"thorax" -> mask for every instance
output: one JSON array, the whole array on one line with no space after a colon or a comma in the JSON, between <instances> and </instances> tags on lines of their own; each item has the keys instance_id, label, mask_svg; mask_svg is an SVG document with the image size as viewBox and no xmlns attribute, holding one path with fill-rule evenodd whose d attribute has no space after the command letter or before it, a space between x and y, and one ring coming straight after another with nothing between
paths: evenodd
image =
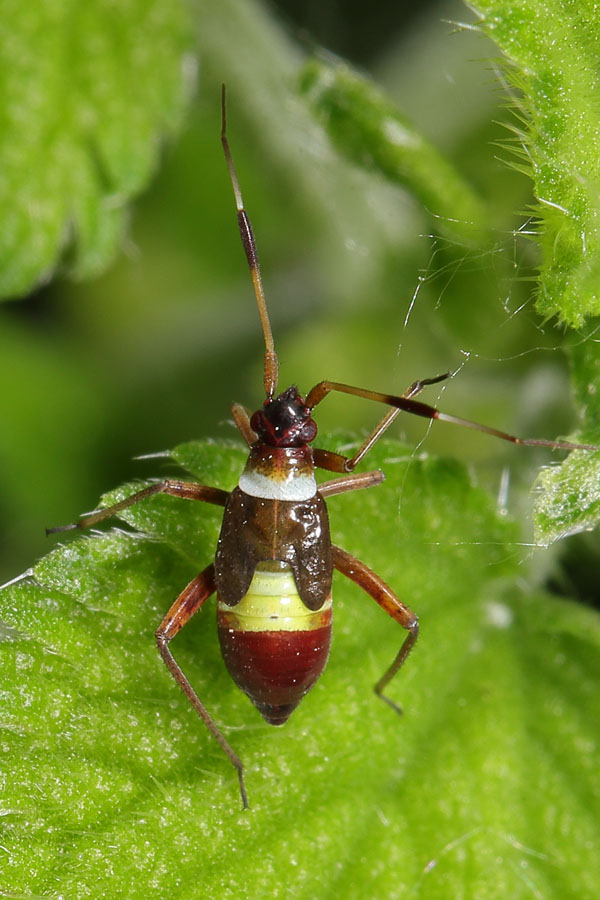
<instances>
[{"instance_id":1,"label":"thorax","mask_svg":"<svg viewBox=\"0 0 600 900\"><path fill-rule=\"evenodd\" d=\"M311 447L274 447L258 442L252 446L245 468L240 477L239 484L240 489L251 496L267 500L302 501L315 497L317 489Z\"/></svg>"}]
</instances>

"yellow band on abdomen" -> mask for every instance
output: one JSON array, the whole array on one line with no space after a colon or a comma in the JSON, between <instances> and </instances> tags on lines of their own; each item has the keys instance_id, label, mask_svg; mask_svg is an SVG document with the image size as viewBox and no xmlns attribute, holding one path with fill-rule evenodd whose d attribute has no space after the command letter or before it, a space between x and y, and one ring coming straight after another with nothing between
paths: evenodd
<instances>
[{"instance_id":1,"label":"yellow band on abdomen","mask_svg":"<svg viewBox=\"0 0 600 900\"><path fill-rule=\"evenodd\" d=\"M247 593L236 606L230 607L219 599L218 608L220 624L228 628L244 631L307 631L322 627L331 621L331 594L318 611L310 610L303 602L298 591L291 566L276 561L275 563L260 563L257 567Z\"/></svg>"}]
</instances>

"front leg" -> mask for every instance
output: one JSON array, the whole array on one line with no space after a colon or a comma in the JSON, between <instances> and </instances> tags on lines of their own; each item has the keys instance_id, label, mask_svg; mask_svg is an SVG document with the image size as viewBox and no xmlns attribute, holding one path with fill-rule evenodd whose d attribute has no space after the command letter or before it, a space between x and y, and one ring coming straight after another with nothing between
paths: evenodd
<instances>
[{"instance_id":1,"label":"front leg","mask_svg":"<svg viewBox=\"0 0 600 900\"><path fill-rule=\"evenodd\" d=\"M158 493L163 493L185 499L193 499L218 505L225 506L229 493L221 489L193 483L170 479L166 479L149 486L135 493L112 506L82 517L77 523L45 529L47 535L54 533L91 527L108 518L116 513Z\"/></svg>"},{"instance_id":2,"label":"front leg","mask_svg":"<svg viewBox=\"0 0 600 900\"><path fill-rule=\"evenodd\" d=\"M327 450L315 449L313 453L315 465L329 471L345 473L352 472L363 458L386 431L402 410L402 406L389 410L366 438L351 458ZM439 383L451 377L451 373L445 373L441 375L416 381L403 393L400 399L409 401L422 391L424 387ZM311 394L316 393L317 399L313 402L318 403L326 395L328 382L324 382L312 389ZM309 405L310 394L306 404Z\"/></svg>"},{"instance_id":3,"label":"front leg","mask_svg":"<svg viewBox=\"0 0 600 900\"><path fill-rule=\"evenodd\" d=\"M206 726L237 771L241 795L244 808L248 808L247 797L243 777L243 764L220 731L217 725L200 700L169 648L169 643L202 606L215 590L215 579L214 564L211 564L188 585L177 598L156 631L156 637L159 651L168 669Z\"/></svg>"},{"instance_id":4,"label":"front leg","mask_svg":"<svg viewBox=\"0 0 600 900\"><path fill-rule=\"evenodd\" d=\"M419 630L417 616L399 600L384 581L361 561L343 549L333 546L333 560L335 568L358 585L368 594L396 621L409 632L402 644L395 659L374 687L375 693L401 715L403 709L383 693L384 689L402 666L417 640Z\"/></svg>"}]
</instances>

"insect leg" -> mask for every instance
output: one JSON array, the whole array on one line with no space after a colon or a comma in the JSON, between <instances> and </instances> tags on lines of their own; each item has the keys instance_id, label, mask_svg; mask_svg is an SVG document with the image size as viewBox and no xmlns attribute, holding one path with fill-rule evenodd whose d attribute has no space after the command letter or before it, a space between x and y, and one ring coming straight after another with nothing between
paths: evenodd
<instances>
[{"instance_id":1,"label":"insect leg","mask_svg":"<svg viewBox=\"0 0 600 900\"><path fill-rule=\"evenodd\" d=\"M329 451L317 449L313 451L314 460L316 465L327 470L339 472L352 472L353 470L401 412L401 408L392 408L387 412L351 458ZM401 395L403 399L409 400L415 396L426 386L438 383L447 379L451 376L450 372L441 375L416 381Z\"/></svg>"},{"instance_id":2,"label":"insect leg","mask_svg":"<svg viewBox=\"0 0 600 900\"><path fill-rule=\"evenodd\" d=\"M206 726L237 771L241 796L244 808L248 808L248 804L243 777L243 764L222 734L215 722L202 703L174 657L168 645L174 636L181 630L215 590L215 578L214 565L211 564L189 583L172 605L156 632L156 636L159 652L172 675Z\"/></svg>"},{"instance_id":3,"label":"insect leg","mask_svg":"<svg viewBox=\"0 0 600 900\"><path fill-rule=\"evenodd\" d=\"M231 413L234 420L235 424L249 447L257 440L257 436L250 424L250 418L246 409L240 403L234 403L231 408Z\"/></svg>"},{"instance_id":4,"label":"insect leg","mask_svg":"<svg viewBox=\"0 0 600 900\"><path fill-rule=\"evenodd\" d=\"M344 393L372 400L427 419L443 421L479 431L512 443L527 446L539 446L551 449L574 450L599 450L596 445L532 438L521 438L504 431L454 415L447 414L434 407L414 399L414 394L410 396L398 396L370 390L337 382L322 381L311 389L306 399L306 409L308 413L332 391ZM386 428L390 423L387 416L383 420ZM366 444L370 446L368 437Z\"/></svg>"},{"instance_id":5,"label":"insect leg","mask_svg":"<svg viewBox=\"0 0 600 900\"><path fill-rule=\"evenodd\" d=\"M118 512L158 493L163 493L185 499L192 499L224 506L229 495L226 491L216 488L184 481L168 479L155 483L135 493L112 506L82 517L77 523L45 529L47 535L76 529L84 529L95 525Z\"/></svg>"},{"instance_id":6,"label":"insect leg","mask_svg":"<svg viewBox=\"0 0 600 900\"><path fill-rule=\"evenodd\" d=\"M338 494L371 487L379 484L385 480L385 474L380 470L361 473L354 473L322 483L318 487L319 493L325 498Z\"/></svg>"},{"instance_id":7,"label":"insect leg","mask_svg":"<svg viewBox=\"0 0 600 900\"><path fill-rule=\"evenodd\" d=\"M375 693L398 713L402 715L402 708L382 692L404 663L418 637L418 620L416 615L398 599L385 582L362 562L341 548L333 546L333 559L335 568L359 586L368 594L396 621L409 632L402 644L395 659L374 687Z\"/></svg>"}]
</instances>

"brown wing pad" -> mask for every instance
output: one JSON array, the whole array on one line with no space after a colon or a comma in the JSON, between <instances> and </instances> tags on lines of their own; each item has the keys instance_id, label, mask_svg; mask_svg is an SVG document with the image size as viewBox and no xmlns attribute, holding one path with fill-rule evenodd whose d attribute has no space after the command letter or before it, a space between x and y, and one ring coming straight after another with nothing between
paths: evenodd
<instances>
[{"instance_id":1,"label":"brown wing pad","mask_svg":"<svg viewBox=\"0 0 600 900\"><path fill-rule=\"evenodd\" d=\"M318 495L306 501L290 502L263 499L250 496L237 487L231 494L226 506L215 559L215 578L220 599L229 606L237 605L247 592L257 564L267 560L283 560L291 565L301 599L309 609L318 611L330 594L333 568L328 516L325 502Z\"/></svg>"}]
</instances>

